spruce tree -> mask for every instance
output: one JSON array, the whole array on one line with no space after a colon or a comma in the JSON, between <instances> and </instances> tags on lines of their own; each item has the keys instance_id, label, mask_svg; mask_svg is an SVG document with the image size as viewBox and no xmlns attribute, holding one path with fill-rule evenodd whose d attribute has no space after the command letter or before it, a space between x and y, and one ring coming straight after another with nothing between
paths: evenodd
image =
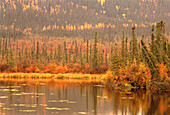
<instances>
[{"instance_id":1,"label":"spruce tree","mask_svg":"<svg viewBox=\"0 0 170 115\"><path fill-rule=\"evenodd\" d=\"M39 41L37 41L37 47L36 58L38 62L40 50L39 47Z\"/></svg>"},{"instance_id":2,"label":"spruce tree","mask_svg":"<svg viewBox=\"0 0 170 115\"><path fill-rule=\"evenodd\" d=\"M86 63L90 62L89 61L89 53L88 55L89 51L89 48L88 50L89 46L89 40L87 38L87 42L86 55Z\"/></svg>"},{"instance_id":3,"label":"spruce tree","mask_svg":"<svg viewBox=\"0 0 170 115\"><path fill-rule=\"evenodd\" d=\"M131 60L133 56L133 54L132 47L133 49L132 44L132 40L130 40L130 47L129 45L130 54L129 58L131 59L128 60Z\"/></svg>"},{"instance_id":4,"label":"spruce tree","mask_svg":"<svg viewBox=\"0 0 170 115\"><path fill-rule=\"evenodd\" d=\"M168 43L168 56L170 59L170 43Z\"/></svg>"},{"instance_id":5,"label":"spruce tree","mask_svg":"<svg viewBox=\"0 0 170 115\"><path fill-rule=\"evenodd\" d=\"M158 62L156 58L153 54L153 53L148 50L144 42L142 41L144 40L141 40L142 50L143 55L146 63L147 63L151 70L152 78L154 78L158 76L158 71L157 66Z\"/></svg>"},{"instance_id":6,"label":"spruce tree","mask_svg":"<svg viewBox=\"0 0 170 115\"><path fill-rule=\"evenodd\" d=\"M156 56L159 63L162 63L163 59L162 60L162 56L158 50L158 48L156 48L156 44L161 50L162 48L162 46L161 41L162 43L161 38L161 30L162 26L161 28L161 22L158 22L156 26L156 36L155 49L156 49L155 52L155 56Z\"/></svg>"},{"instance_id":7,"label":"spruce tree","mask_svg":"<svg viewBox=\"0 0 170 115\"><path fill-rule=\"evenodd\" d=\"M109 61L113 60L112 59L113 53L113 45L111 45L110 57Z\"/></svg>"},{"instance_id":8,"label":"spruce tree","mask_svg":"<svg viewBox=\"0 0 170 115\"><path fill-rule=\"evenodd\" d=\"M80 64L83 65L83 61L82 50L82 45L80 45L80 51L79 56Z\"/></svg>"},{"instance_id":9,"label":"spruce tree","mask_svg":"<svg viewBox=\"0 0 170 115\"><path fill-rule=\"evenodd\" d=\"M107 51L105 51L105 65L108 66L108 62Z\"/></svg>"},{"instance_id":10,"label":"spruce tree","mask_svg":"<svg viewBox=\"0 0 170 115\"><path fill-rule=\"evenodd\" d=\"M100 59L101 62L100 62L102 66L104 63L104 48L101 53L100 57L101 61Z\"/></svg>"},{"instance_id":11,"label":"spruce tree","mask_svg":"<svg viewBox=\"0 0 170 115\"><path fill-rule=\"evenodd\" d=\"M75 52L77 58L78 56L78 50L77 41L75 41Z\"/></svg>"},{"instance_id":12,"label":"spruce tree","mask_svg":"<svg viewBox=\"0 0 170 115\"><path fill-rule=\"evenodd\" d=\"M89 57L90 61L89 59L90 65L92 65L92 47L90 43L90 57L89 55L90 59Z\"/></svg>"},{"instance_id":13,"label":"spruce tree","mask_svg":"<svg viewBox=\"0 0 170 115\"><path fill-rule=\"evenodd\" d=\"M14 60L12 48L10 48L9 57L9 65L12 66L14 65Z\"/></svg>"},{"instance_id":14,"label":"spruce tree","mask_svg":"<svg viewBox=\"0 0 170 115\"><path fill-rule=\"evenodd\" d=\"M21 52L20 49L18 54L19 60L20 63L22 60Z\"/></svg>"},{"instance_id":15,"label":"spruce tree","mask_svg":"<svg viewBox=\"0 0 170 115\"><path fill-rule=\"evenodd\" d=\"M111 64L111 68L114 70L120 69L124 64L122 56L118 54L118 51L117 44L115 44L114 52L112 58Z\"/></svg>"},{"instance_id":16,"label":"spruce tree","mask_svg":"<svg viewBox=\"0 0 170 115\"><path fill-rule=\"evenodd\" d=\"M93 68L95 68L95 70L98 65L98 56L97 55L98 51L97 44L98 40L97 36L97 32L95 32L94 42L93 55Z\"/></svg>"},{"instance_id":17,"label":"spruce tree","mask_svg":"<svg viewBox=\"0 0 170 115\"><path fill-rule=\"evenodd\" d=\"M64 54L66 64L68 61L68 56L67 51L66 42L64 40Z\"/></svg>"},{"instance_id":18,"label":"spruce tree","mask_svg":"<svg viewBox=\"0 0 170 115\"><path fill-rule=\"evenodd\" d=\"M58 59L57 58L57 51L55 47L54 56L54 60Z\"/></svg>"},{"instance_id":19,"label":"spruce tree","mask_svg":"<svg viewBox=\"0 0 170 115\"><path fill-rule=\"evenodd\" d=\"M25 58L25 59L28 58L28 47L26 47L24 52Z\"/></svg>"},{"instance_id":20,"label":"spruce tree","mask_svg":"<svg viewBox=\"0 0 170 115\"><path fill-rule=\"evenodd\" d=\"M132 59L136 58L137 61L138 59L138 47L137 40L135 32L135 27L133 27L132 30L132 51L133 55Z\"/></svg>"},{"instance_id":21,"label":"spruce tree","mask_svg":"<svg viewBox=\"0 0 170 115\"><path fill-rule=\"evenodd\" d=\"M121 55L124 61L125 57L125 39L124 34L124 30L123 28L123 32L121 44Z\"/></svg>"},{"instance_id":22,"label":"spruce tree","mask_svg":"<svg viewBox=\"0 0 170 115\"><path fill-rule=\"evenodd\" d=\"M74 53L73 56L73 63L76 63L77 61L76 53Z\"/></svg>"},{"instance_id":23,"label":"spruce tree","mask_svg":"<svg viewBox=\"0 0 170 115\"><path fill-rule=\"evenodd\" d=\"M0 37L0 55L2 50L1 44L2 40Z\"/></svg>"},{"instance_id":24,"label":"spruce tree","mask_svg":"<svg viewBox=\"0 0 170 115\"><path fill-rule=\"evenodd\" d=\"M126 37L125 44L125 64L127 62L128 58L128 37Z\"/></svg>"},{"instance_id":25,"label":"spruce tree","mask_svg":"<svg viewBox=\"0 0 170 115\"><path fill-rule=\"evenodd\" d=\"M156 44L159 45L157 46L161 48L161 22L158 22L156 25Z\"/></svg>"},{"instance_id":26,"label":"spruce tree","mask_svg":"<svg viewBox=\"0 0 170 115\"><path fill-rule=\"evenodd\" d=\"M57 57L59 63L61 60L61 45L59 43L58 48L58 55L57 53L58 59Z\"/></svg>"},{"instance_id":27,"label":"spruce tree","mask_svg":"<svg viewBox=\"0 0 170 115\"><path fill-rule=\"evenodd\" d=\"M8 40L6 38L5 47L5 52L7 52L8 44Z\"/></svg>"},{"instance_id":28,"label":"spruce tree","mask_svg":"<svg viewBox=\"0 0 170 115\"><path fill-rule=\"evenodd\" d=\"M53 53L52 44L50 47L50 60L54 59L53 58Z\"/></svg>"},{"instance_id":29,"label":"spruce tree","mask_svg":"<svg viewBox=\"0 0 170 115\"><path fill-rule=\"evenodd\" d=\"M156 55L155 43L155 39L153 38L155 38L154 33L154 25L152 25L152 29L151 40L150 49L153 54Z\"/></svg>"},{"instance_id":30,"label":"spruce tree","mask_svg":"<svg viewBox=\"0 0 170 115\"><path fill-rule=\"evenodd\" d=\"M68 58L69 56L68 61L71 62L71 58L72 52L70 48L69 53L69 54Z\"/></svg>"}]
</instances>

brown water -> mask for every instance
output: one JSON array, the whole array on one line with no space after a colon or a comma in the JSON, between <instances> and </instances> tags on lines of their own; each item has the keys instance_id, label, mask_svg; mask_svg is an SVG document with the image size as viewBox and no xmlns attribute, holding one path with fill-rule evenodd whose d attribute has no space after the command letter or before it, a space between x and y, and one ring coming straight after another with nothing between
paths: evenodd
<instances>
[{"instance_id":1,"label":"brown water","mask_svg":"<svg viewBox=\"0 0 170 115\"><path fill-rule=\"evenodd\" d=\"M49 81L25 81L8 80L4 81L0 81L0 115L56 115L54 114L61 115L119 115L161 115L170 115L170 95L167 93L161 95L141 92L136 93L128 92L113 91L100 87L100 82L75 81L68 80L64 81L59 80L55 81L47 80Z\"/></svg>"}]
</instances>

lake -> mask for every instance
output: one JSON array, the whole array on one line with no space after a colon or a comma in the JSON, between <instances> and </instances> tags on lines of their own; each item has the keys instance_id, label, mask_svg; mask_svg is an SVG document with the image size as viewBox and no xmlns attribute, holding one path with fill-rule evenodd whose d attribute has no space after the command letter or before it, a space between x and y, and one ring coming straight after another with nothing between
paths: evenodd
<instances>
[{"instance_id":1,"label":"lake","mask_svg":"<svg viewBox=\"0 0 170 115\"><path fill-rule=\"evenodd\" d=\"M159 94L155 94L143 92L140 92L116 91L102 87L100 81L76 80L22 80L11 79L7 80L0 80L0 115L59 115L116 115L147 115L145 114L152 115L168 115L170 112L170 93Z\"/></svg>"}]
</instances>

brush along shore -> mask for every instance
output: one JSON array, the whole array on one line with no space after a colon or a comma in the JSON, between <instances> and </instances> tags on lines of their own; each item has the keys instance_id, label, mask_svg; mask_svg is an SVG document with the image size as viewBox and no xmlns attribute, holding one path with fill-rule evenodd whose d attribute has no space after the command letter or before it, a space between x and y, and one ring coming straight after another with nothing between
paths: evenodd
<instances>
[{"instance_id":1,"label":"brush along shore","mask_svg":"<svg viewBox=\"0 0 170 115\"><path fill-rule=\"evenodd\" d=\"M0 80L5 80L16 79L21 80L26 79L31 81L35 79L48 80L83 80L98 81L102 81L103 87L106 87L111 88L115 90L131 90L129 91L138 90L143 90L160 91L169 91L170 85L170 81L168 80L160 82L161 81L146 81L141 83L141 82L133 80L125 80L115 79L115 77L110 77L110 71L109 71L105 74L88 74L74 73L60 74L42 73L0 73Z\"/></svg>"}]
</instances>

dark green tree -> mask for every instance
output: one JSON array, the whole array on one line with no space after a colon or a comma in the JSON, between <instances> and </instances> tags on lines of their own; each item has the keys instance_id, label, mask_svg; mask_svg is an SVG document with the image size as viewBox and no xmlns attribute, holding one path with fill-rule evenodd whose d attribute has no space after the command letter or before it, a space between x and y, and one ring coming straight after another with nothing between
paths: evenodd
<instances>
[{"instance_id":1,"label":"dark green tree","mask_svg":"<svg viewBox=\"0 0 170 115\"><path fill-rule=\"evenodd\" d=\"M98 55L97 57L98 51L97 44L98 40L97 36L97 32L95 32L94 42L93 53L93 61L92 59L93 63L93 68L95 68L96 69L98 65Z\"/></svg>"},{"instance_id":2,"label":"dark green tree","mask_svg":"<svg viewBox=\"0 0 170 115\"><path fill-rule=\"evenodd\" d=\"M39 41L37 41L37 50L36 55L36 59L39 60L40 49L39 46Z\"/></svg>"},{"instance_id":3,"label":"dark green tree","mask_svg":"<svg viewBox=\"0 0 170 115\"><path fill-rule=\"evenodd\" d=\"M122 68L124 64L122 56L118 53L118 51L117 44L115 44L114 52L112 58L111 64L111 68L114 70L120 69L121 66Z\"/></svg>"},{"instance_id":4,"label":"dark green tree","mask_svg":"<svg viewBox=\"0 0 170 115\"><path fill-rule=\"evenodd\" d=\"M124 30L123 28L123 32L121 44L121 55L124 61L125 59L125 39Z\"/></svg>"},{"instance_id":5,"label":"dark green tree","mask_svg":"<svg viewBox=\"0 0 170 115\"><path fill-rule=\"evenodd\" d=\"M133 27L132 30L132 52L133 56L132 54L132 59L136 58L137 61L138 59L138 47L137 38L135 32L135 27Z\"/></svg>"},{"instance_id":6,"label":"dark green tree","mask_svg":"<svg viewBox=\"0 0 170 115\"><path fill-rule=\"evenodd\" d=\"M86 55L86 63L89 63L89 53L88 55L89 52L89 48L88 50L89 46L89 40L87 38L87 42Z\"/></svg>"},{"instance_id":7,"label":"dark green tree","mask_svg":"<svg viewBox=\"0 0 170 115\"><path fill-rule=\"evenodd\" d=\"M127 61L129 56L128 53L128 37L126 37L125 44L125 64Z\"/></svg>"},{"instance_id":8,"label":"dark green tree","mask_svg":"<svg viewBox=\"0 0 170 115\"><path fill-rule=\"evenodd\" d=\"M82 45L80 45L80 53L79 54L80 64L83 65L83 60L82 49Z\"/></svg>"},{"instance_id":9,"label":"dark green tree","mask_svg":"<svg viewBox=\"0 0 170 115\"><path fill-rule=\"evenodd\" d=\"M59 43L58 48L58 55L57 53L58 59L57 57L59 63L61 60L61 45Z\"/></svg>"},{"instance_id":10,"label":"dark green tree","mask_svg":"<svg viewBox=\"0 0 170 115\"><path fill-rule=\"evenodd\" d=\"M67 49L66 42L64 40L64 52L65 62L67 63L68 62L68 58Z\"/></svg>"},{"instance_id":11,"label":"dark green tree","mask_svg":"<svg viewBox=\"0 0 170 115\"><path fill-rule=\"evenodd\" d=\"M156 55L155 42L154 29L154 25L152 25L152 29L151 40L150 49L153 54Z\"/></svg>"},{"instance_id":12,"label":"dark green tree","mask_svg":"<svg viewBox=\"0 0 170 115\"><path fill-rule=\"evenodd\" d=\"M149 51L146 46L144 42L142 41L144 40L141 40L142 50L143 55L146 63L147 63L151 70L151 73L153 77L151 78L154 78L158 76L158 71L157 66L158 62L156 58L152 53L152 52Z\"/></svg>"}]
</instances>

